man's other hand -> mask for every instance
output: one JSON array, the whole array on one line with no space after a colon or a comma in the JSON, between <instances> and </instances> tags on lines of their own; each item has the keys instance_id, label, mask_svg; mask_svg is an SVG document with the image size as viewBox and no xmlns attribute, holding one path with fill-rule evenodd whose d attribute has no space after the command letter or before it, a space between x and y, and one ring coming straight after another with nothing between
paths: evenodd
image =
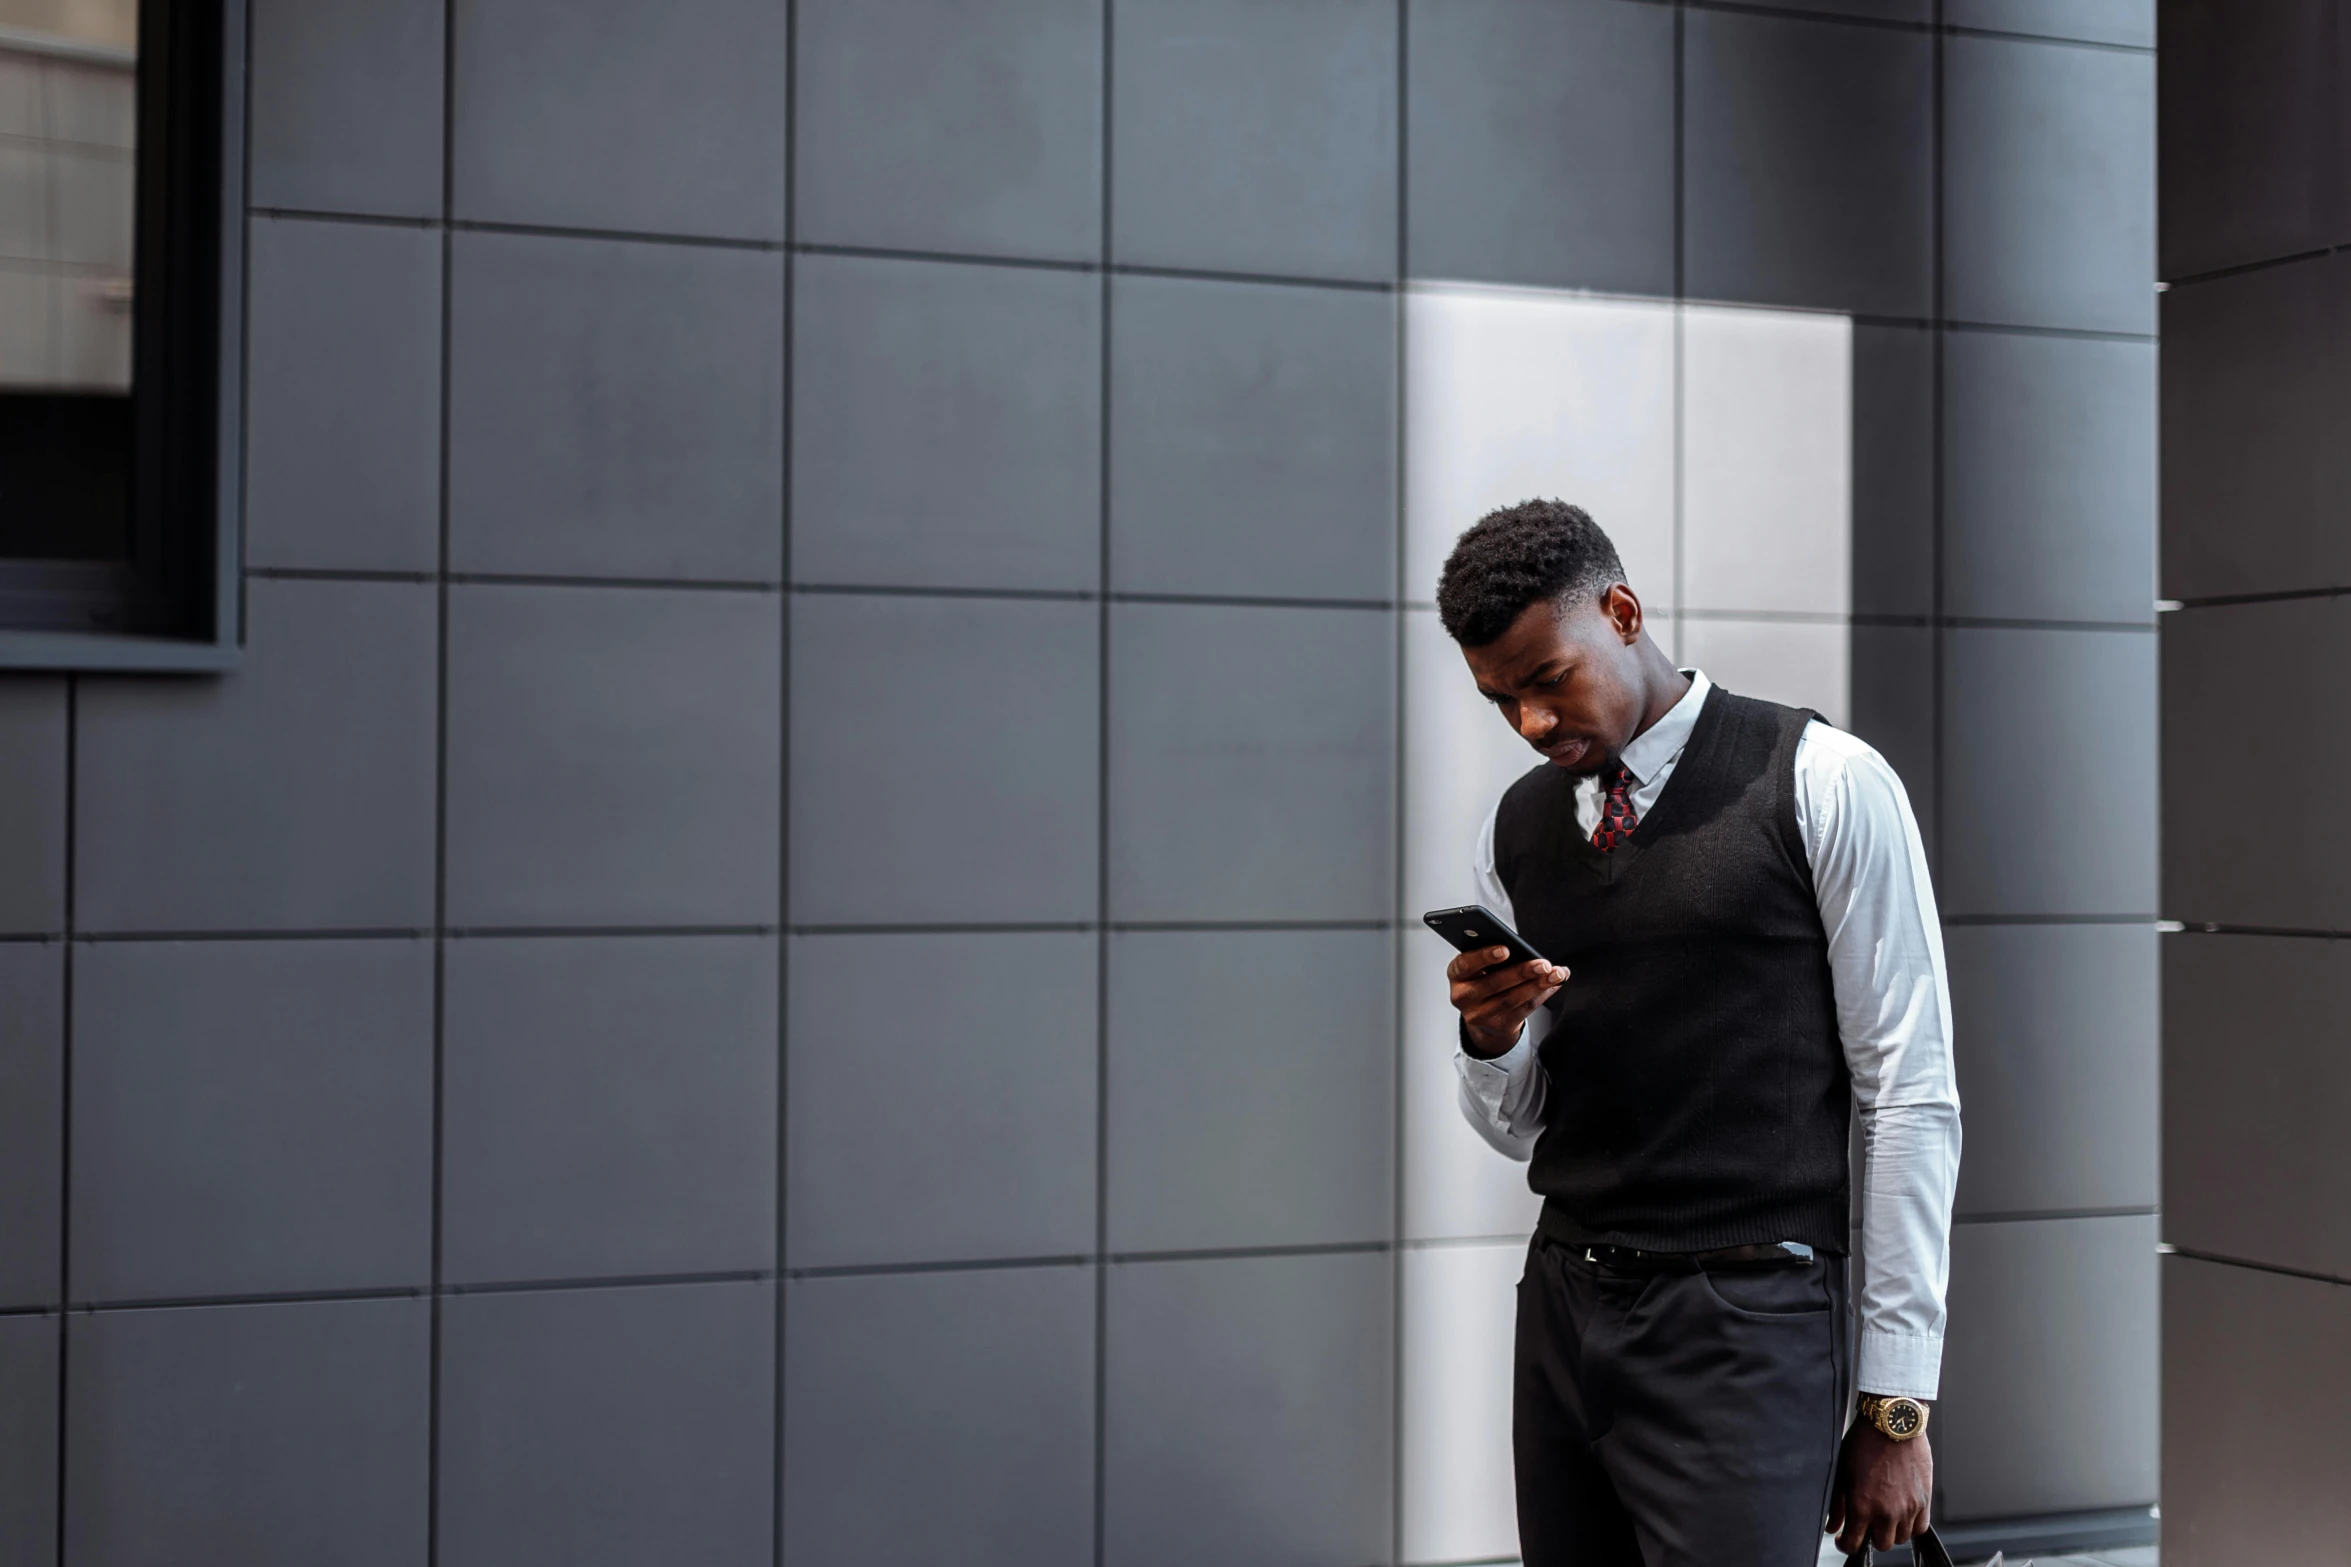
<instances>
[{"instance_id":1,"label":"man's other hand","mask_svg":"<svg viewBox=\"0 0 2351 1567\"><path fill-rule=\"evenodd\" d=\"M1841 1452L1826 1530L1836 1535L1838 1549L1849 1556L1866 1540L1881 1551L1909 1541L1928 1525L1933 1481L1933 1455L1926 1432L1904 1442L1895 1442L1869 1424L1857 1422L1846 1435Z\"/></svg>"},{"instance_id":2,"label":"man's other hand","mask_svg":"<svg viewBox=\"0 0 2351 1567\"><path fill-rule=\"evenodd\" d=\"M1472 1054L1487 1058L1503 1054L1515 1044L1526 1018L1556 993L1569 977L1569 970L1538 959L1515 965L1499 966L1510 956L1507 948L1482 948L1456 956L1447 966L1451 1004L1461 1013Z\"/></svg>"}]
</instances>

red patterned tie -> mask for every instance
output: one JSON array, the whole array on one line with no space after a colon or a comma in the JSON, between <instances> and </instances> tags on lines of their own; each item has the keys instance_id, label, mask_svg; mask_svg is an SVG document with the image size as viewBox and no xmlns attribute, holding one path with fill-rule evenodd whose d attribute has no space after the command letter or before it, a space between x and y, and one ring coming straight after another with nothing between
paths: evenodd
<instances>
[{"instance_id":1,"label":"red patterned tie","mask_svg":"<svg viewBox=\"0 0 2351 1567\"><path fill-rule=\"evenodd\" d=\"M1606 795L1599 822L1593 832L1592 841L1596 849L1604 853L1611 851L1633 833L1639 822L1629 797L1636 783L1628 768L1620 764Z\"/></svg>"}]
</instances>

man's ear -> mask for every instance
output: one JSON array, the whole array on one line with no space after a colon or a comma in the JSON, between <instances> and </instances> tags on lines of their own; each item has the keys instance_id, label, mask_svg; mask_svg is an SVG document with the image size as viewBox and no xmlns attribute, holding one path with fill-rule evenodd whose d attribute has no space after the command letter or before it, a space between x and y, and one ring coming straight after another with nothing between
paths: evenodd
<instances>
[{"instance_id":1,"label":"man's ear","mask_svg":"<svg viewBox=\"0 0 2351 1567\"><path fill-rule=\"evenodd\" d=\"M1602 598L1601 607L1622 641L1629 645L1638 641L1643 631L1644 613L1637 596L1628 585L1620 583L1609 588Z\"/></svg>"}]
</instances>

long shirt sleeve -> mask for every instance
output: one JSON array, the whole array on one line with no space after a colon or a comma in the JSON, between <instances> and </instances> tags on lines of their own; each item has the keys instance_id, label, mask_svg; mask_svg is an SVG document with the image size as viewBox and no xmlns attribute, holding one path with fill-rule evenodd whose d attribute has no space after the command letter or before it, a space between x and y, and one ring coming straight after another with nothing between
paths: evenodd
<instances>
[{"instance_id":1,"label":"long shirt sleeve","mask_svg":"<svg viewBox=\"0 0 2351 1567\"><path fill-rule=\"evenodd\" d=\"M1872 748L1842 732L1817 723L1807 731L1796 756L1796 807L1827 942L1838 1024L1862 1133L1858 1386L1866 1392L1931 1399L1938 1392L1948 1275L1949 1223L1961 1145L1947 977L1939 923L1920 833L1900 780ZM1573 1083L1550 1083L1536 1052L1549 1015L1539 1011L1511 1050L1489 1061L1457 1054L1458 1101L1465 1118L1493 1147L1515 1159L1530 1159L1550 1094L1573 1091ZM1493 864L1493 817L1488 816L1471 869L1479 900L1508 921L1513 911ZM1680 755L1677 743L1661 764L1653 761L1634 802L1645 814ZM1597 821L1597 790L1588 790L1590 815ZM1699 675L1691 695L1701 701L1706 682Z\"/></svg>"},{"instance_id":2,"label":"long shirt sleeve","mask_svg":"<svg viewBox=\"0 0 2351 1567\"><path fill-rule=\"evenodd\" d=\"M1520 1040L1499 1057L1479 1058L1462 1051L1457 1054L1457 1099L1465 1119L1494 1149L1515 1160L1526 1163L1541 1132L1548 1080L1535 1053L1551 1021L1548 1011L1538 1008L1522 1028ZM1495 816L1490 813L1480 832L1472 872L1478 902L1515 927L1516 917L1508 894L1495 871L1493 843Z\"/></svg>"},{"instance_id":3,"label":"long shirt sleeve","mask_svg":"<svg viewBox=\"0 0 2351 1567\"><path fill-rule=\"evenodd\" d=\"M1821 755L1810 790L1799 789L1799 808L1828 947L1839 1026L1862 1129L1860 1330L1857 1383L1864 1392L1929 1399L1937 1395L1944 1334L1950 1224L1961 1146L1948 981L1937 913L1922 841L1901 782L1874 750L1841 732L1814 726Z\"/></svg>"}]
</instances>

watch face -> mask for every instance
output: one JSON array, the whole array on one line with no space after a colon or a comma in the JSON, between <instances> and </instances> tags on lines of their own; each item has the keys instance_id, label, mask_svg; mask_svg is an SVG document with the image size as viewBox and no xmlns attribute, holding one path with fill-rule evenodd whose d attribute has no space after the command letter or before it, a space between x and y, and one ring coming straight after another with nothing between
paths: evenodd
<instances>
[{"instance_id":1,"label":"watch face","mask_svg":"<svg viewBox=\"0 0 2351 1567\"><path fill-rule=\"evenodd\" d=\"M1909 1399L1888 1400L1881 1408L1882 1425L1887 1435L1897 1438L1907 1438L1917 1434L1923 1424L1923 1410L1919 1404Z\"/></svg>"}]
</instances>

